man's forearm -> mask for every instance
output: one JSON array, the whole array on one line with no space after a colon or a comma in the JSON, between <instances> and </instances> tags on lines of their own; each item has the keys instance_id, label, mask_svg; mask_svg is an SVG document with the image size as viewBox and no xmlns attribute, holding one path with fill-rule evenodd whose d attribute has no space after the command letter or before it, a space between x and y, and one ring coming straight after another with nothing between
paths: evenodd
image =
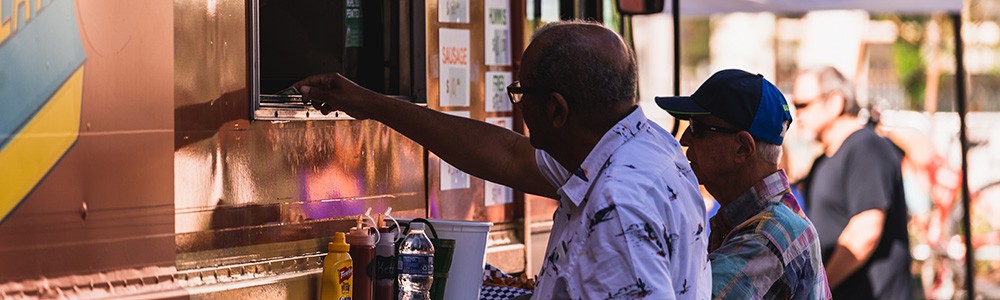
<instances>
[{"instance_id":1,"label":"man's forearm","mask_svg":"<svg viewBox=\"0 0 1000 300\"><path fill-rule=\"evenodd\" d=\"M527 137L506 129L483 122L446 114L385 96L374 94L373 104L368 114L374 119L383 123L420 144L449 163L480 178L507 185L525 192L553 197L555 193L554 188L542 179L533 164L526 163L525 159L533 160L534 150Z\"/></svg>"},{"instance_id":2,"label":"man's forearm","mask_svg":"<svg viewBox=\"0 0 1000 300\"><path fill-rule=\"evenodd\" d=\"M885 215L884 211L877 209L872 209L861 212L852 217L838 239L838 243L825 267L827 272L828 282L831 288L835 288L866 263L873 253L878 244L884 225Z\"/></svg>"},{"instance_id":3,"label":"man's forearm","mask_svg":"<svg viewBox=\"0 0 1000 300\"><path fill-rule=\"evenodd\" d=\"M845 280L862 266L863 262L853 255L848 249L841 245L838 246L831 255L831 258L825 266L827 275L827 279L831 289L835 288L841 284Z\"/></svg>"}]
</instances>

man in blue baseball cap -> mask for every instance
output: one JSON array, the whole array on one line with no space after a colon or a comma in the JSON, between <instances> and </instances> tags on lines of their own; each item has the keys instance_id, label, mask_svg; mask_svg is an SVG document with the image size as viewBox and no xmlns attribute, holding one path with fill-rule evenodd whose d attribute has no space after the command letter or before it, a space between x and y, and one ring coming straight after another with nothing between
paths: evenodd
<instances>
[{"instance_id":1,"label":"man in blue baseball cap","mask_svg":"<svg viewBox=\"0 0 1000 300\"><path fill-rule=\"evenodd\" d=\"M823 267L818 236L814 227L801 211L790 190L786 175L778 166L783 138L792 120L786 101L780 91L763 77L740 70L729 69L714 73L692 96L676 97L656 97L656 104L678 119L688 120L689 124L680 141L682 145L688 147L686 154L699 181L720 204L720 209L710 222L709 258L712 266L713 299L753 299L768 298L797 299L830 299L831 295Z\"/></svg>"}]
</instances>

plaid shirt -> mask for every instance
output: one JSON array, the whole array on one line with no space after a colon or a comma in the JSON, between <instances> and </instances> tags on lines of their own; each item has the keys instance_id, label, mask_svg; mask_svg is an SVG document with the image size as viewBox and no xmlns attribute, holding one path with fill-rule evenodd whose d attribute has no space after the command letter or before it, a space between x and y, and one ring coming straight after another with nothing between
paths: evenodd
<instances>
[{"instance_id":1,"label":"plaid shirt","mask_svg":"<svg viewBox=\"0 0 1000 300\"><path fill-rule=\"evenodd\" d=\"M717 215L711 219L711 234L709 248L713 279L713 299L830 299L831 295L822 261L818 236L813 225L800 210L792 194L784 171L779 170L765 178L735 200L719 210Z\"/></svg>"}]
</instances>

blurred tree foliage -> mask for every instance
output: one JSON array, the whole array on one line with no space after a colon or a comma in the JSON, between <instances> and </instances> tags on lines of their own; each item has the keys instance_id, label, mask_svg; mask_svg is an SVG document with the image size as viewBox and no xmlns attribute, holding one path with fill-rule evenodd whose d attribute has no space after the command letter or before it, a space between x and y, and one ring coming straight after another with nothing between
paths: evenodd
<instances>
[{"instance_id":1,"label":"blurred tree foliage","mask_svg":"<svg viewBox=\"0 0 1000 300\"><path fill-rule=\"evenodd\" d=\"M923 109L927 80L926 76L927 66L921 51L925 37L926 24L930 19L925 16L899 16L892 15L887 16L898 24L899 34L892 48L894 61L901 84L905 91L906 99L910 109Z\"/></svg>"},{"instance_id":2,"label":"blurred tree foliage","mask_svg":"<svg viewBox=\"0 0 1000 300\"><path fill-rule=\"evenodd\" d=\"M711 35L710 30L710 19L703 17L681 17L681 38L684 42L681 54L682 65L691 66L696 66L709 60L710 50L709 39Z\"/></svg>"}]
</instances>

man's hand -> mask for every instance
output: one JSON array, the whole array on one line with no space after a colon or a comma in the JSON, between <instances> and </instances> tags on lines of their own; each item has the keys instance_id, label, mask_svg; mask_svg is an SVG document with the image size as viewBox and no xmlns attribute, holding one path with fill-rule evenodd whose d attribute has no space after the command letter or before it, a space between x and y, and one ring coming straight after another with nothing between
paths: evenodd
<instances>
[{"instance_id":1,"label":"man's hand","mask_svg":"<svg viewBox=\"0 0 1000 300\"><path fill-rule=\"evenodd\" d=\"M304 104L310 105L325 115L337 110L343 111L356 119L365 119L369 118L369 114L365 112L365 101L370 100L377 94L358 85L348 79L337 73L330 73L311 76L292 85L302 92Z\"/></svg>"}]
</instances>

